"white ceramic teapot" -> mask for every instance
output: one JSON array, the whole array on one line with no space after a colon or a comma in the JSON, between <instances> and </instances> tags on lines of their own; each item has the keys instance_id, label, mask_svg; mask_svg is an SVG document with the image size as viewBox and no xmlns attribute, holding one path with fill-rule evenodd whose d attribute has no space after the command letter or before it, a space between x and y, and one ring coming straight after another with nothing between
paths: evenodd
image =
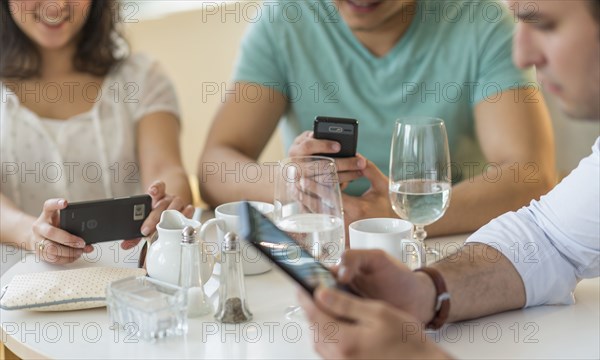
<instances>
[{"instance_id":1,"label":"white ceramic teapot","mask_svg":"<svg viewBox=\"0 0 600 360\"><path fill-rule=\"evenodd\" d=\"M166 210L162 212L160 221L157 227L158 239L149 246L146 259L146 266L148 275L152 278L176 285L178 284L180 268L182 229L187 226L192 226L197 232L196 236L199 236L201 224L200 222L187 218L177 210ZM200 240L200 258L202 263L201 270L202 283L205 284L211 276L215 262L214 256L207 251L205 246L204 241Z\"/></svg>"}]
</instances>

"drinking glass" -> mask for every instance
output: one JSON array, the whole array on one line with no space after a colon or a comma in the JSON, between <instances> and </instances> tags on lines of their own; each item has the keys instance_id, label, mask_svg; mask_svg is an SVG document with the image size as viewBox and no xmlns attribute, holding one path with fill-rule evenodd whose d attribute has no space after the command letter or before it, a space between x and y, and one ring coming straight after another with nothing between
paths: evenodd
<instances>
[{"instance_id":1,"label":"drinking glass","mask_svg":"<svg viewBox=\"0 0 600 360\"><path fill-rule=\"evenodd\" d=\"M274 208L273 217L275 224L293 238L296 243L324 265L329 267L339 264L342 253L345 247L345 236L344 221L340 187L335 162L331 158L319 156L300 156L287 158L280 161L275 182ZM299 306L290 306L286 313L288 319L299 311Z\"/></svg>"},{"instance_id":2,"label":"drinking glass","mask_svg":"<svg viewBox=\"0 0 600 360\"><path fill-rule=\"evenodd\" d=\"M407 117L396 120L391 146L389 180L389 194L392 207L398 216L413 223L415 227L413 234L415 241L421 245L421 266L439 260L440 254L436 250L427 248L424 242L427 235L424 227L433 223L443 216L449 204L451 195L451 174L449 149L446 130L443 120L430 117Z\"/></svg>"}]
</instances>

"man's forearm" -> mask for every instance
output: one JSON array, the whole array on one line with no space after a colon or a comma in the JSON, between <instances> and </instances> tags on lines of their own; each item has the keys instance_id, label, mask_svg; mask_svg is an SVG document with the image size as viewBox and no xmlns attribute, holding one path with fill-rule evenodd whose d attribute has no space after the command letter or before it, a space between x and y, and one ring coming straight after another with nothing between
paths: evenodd
<instances>
[{"instance_id":1,"label":"man's forearm","mask_svg":"<svg viewBox=\"0 0 600 360\"><path fill-rule=\"evenodd\" d=\"M514 309L522 308L526 302L526 296L523 282L519 274L508 258L492 247L478 243L471 243L464 246L461 252L450 256L432 265L442 274L451 297L451 302L449 322L471 319L492 314Z\"/></svg>"},{"instance_id":2,"label":"man's forearm","mask_svg":"<svg viewBox=\"0 0 600 360\"><path fill-rule=\"evenodd\" d=\"M223 203L242 200L248 200L272 202L274 194L274 181L278 163L265 163L261 164L233 149L225 147L216 147L205 151L200 163L198 176L201 188L202 199L214 208Z\"/></svg>"},{"instance_id":3,"label":"man's forearm","mask_svg":"<svg viewBox=\"0 0 600 360\"><path fill-rule=\"evenodd\" d=\"M475 231L493 219L509 211L514 211L530 203L530 201L547 193L555 184L555 174L551 172L545 172L541 169L536 177L526 180L522 177L516 181L510 165L505 165L496 170L488 170L494 173L486 176L482 175L465 180L452 188L450 206L443 218L425 229L430 236L465 233Z\"/></svg>"}]
</instances>

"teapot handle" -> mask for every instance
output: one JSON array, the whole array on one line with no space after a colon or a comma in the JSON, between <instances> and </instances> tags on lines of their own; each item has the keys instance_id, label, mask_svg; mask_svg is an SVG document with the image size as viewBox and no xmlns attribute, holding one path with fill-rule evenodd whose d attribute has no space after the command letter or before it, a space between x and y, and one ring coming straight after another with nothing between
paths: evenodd
<instances>
[{"instance_id":1,"label":"teapot handle","mask_svg":"<svg viewBox=\"0 0 600 360\"><path fill-rule=\"evenodd\" d=\"M152 235L148 237L144 237L145 242L140 251L140 255L138 259L138 268L142 268L145 269L147 252L148 248L157 240L158 236L158 232L155 231Z\"/></svg>"},{"instance_id":2,"label":"teapot handle","mask_svg":"<svg viewBox=\"0 0 600 360\"><path fill-rule=\"evenodd\" d=\"M225 232L225 228L226 226L225 221L221 219L214 218L207 221L201 226L200 233L200 238L204 241L206 241L206 234L209 228L214 225L220 229L224 232ZM222 240L223 239L217 239L216 243L219 244Z\"/></svg>"}]
</instances>

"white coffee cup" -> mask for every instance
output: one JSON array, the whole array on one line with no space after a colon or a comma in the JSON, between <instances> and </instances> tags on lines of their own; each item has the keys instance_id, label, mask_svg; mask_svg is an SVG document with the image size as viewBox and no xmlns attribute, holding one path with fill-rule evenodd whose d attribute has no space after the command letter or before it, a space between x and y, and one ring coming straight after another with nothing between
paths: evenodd
<instances>
[{"instance_id":1,"label":"white coffee cup","mask_svg":"<svg viewBox=\"0 0 600 360\"><path fill-rule=\"evenodd\" d=\"M422 251L421 246L412 239L412 231L413 227L412 223L401 219L393 218L373 218L369 219L359 220L349 224L350 246L351 249L381 249L412 268L421 267Z\"/></svg>"},{"instance_id":2,"label":"white coffee cup","mask_svg":"<svg viewBox=\"0 0 600 360\"><path fill-rule=\"evenodd\" d=\"M221 250L225 234L229 232L239 233L239 209L241 202L232 202L218 206L215 210L215 218L209 220L202 225L200 232L200 237L206 241L207 237L208 231L212 226L216 226L217 230L217 236L216 240ZM241 239L241 244L242 266L245 275L251 275L260 274L270 270L271 268L270 260L253 246L243 239ZM274 208L272 204L261 202L252 202L248 202L266 216L270 216ZM207 239L211 243L213 239Z\"/></svg>"}]
</instances>

